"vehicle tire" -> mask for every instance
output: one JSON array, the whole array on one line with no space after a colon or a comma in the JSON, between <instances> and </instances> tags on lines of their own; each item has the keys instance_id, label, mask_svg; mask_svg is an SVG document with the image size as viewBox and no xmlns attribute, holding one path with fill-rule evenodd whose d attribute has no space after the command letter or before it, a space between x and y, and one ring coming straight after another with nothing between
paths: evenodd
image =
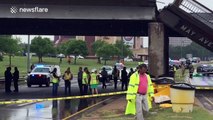
<instances>
[{"instance_id":1,"label":"vehicle tire","mask_svg":"<svg viewBox=\"0 0 213 120\"><path fill-rule=\"evenodd\" d=\"M27 86L30 87L31 87L31 84L27 83Z\"/></svg>"},{"instance_id":2,"label":"vehicle tire","mask_svg":"<svg viewBox=\"0 0 213 120\"><path fill-rule=\"evenodd\" d=\"M49 87L50 86L50 82L48 82L47 84L46 82L46 87Z\"/></svg>"},{"instance_id":3,"label":"vehicle tire","mask_svg":"<svg viewBox=\"0 0 213 120\"><path fill-rule=\"evenodd\" d=\"M50 85L50 79L48 78L47 80L46 87L49 87Z\"/></svg>"},{"instance_id":4,"label":"vehicle tire","mask_svg":"<svg viewBox=\"0 0 213 120\"><path fill-rule=\"evenodd\" d=\"M42 87L42 84L40 84L39 87Z\"/></svg>"}]
</instances>

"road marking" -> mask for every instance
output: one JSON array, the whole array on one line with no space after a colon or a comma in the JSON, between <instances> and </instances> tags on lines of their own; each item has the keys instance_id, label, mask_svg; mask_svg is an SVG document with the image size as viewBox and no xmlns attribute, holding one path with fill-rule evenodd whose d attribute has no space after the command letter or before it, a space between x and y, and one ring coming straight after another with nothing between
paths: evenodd
<instances>
[{"instance_id":1,"label":"road marking","mask_svg":"<svg viewBox=\"0 0 213 120\"><path fill-rule=\"evenodd\" d=\"M66 120L73 117L74 116L83 112L97 105L101 104L106 101L112 98L112 97L105 100L90 106L84 109L73 114L67 117L62 119L62 120Z\"/></svg>"},{"instance_id":2,"label":"road marking","mask_svg":"<svg viewBox=\"0 0 213 120\"><path fill-rule=\"evenodd\" d=\"M203 95L202 95L205 100L208 101L213 107L213 102L205 96Z\"/></svg>"},{"instance_id":3,"label":"road marking","mask_svg":"<svg viewBox=\"0 0 213 120\"><path fill-rule=\"evenodd\" d=\"M32 104L34 103L24 103L22 104L16 105L20 107Z\"/></svg>"}]
</instances>

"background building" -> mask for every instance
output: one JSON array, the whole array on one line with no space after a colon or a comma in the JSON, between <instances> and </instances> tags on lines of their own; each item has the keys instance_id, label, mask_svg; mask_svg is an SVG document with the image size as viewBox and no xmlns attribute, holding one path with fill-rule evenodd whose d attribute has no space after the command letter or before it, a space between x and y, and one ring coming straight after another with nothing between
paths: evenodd
<instances>
[{"instance_id":1,"label":"background building","mask_svg":"<svg viewBox=\"0 0 213 120\"><path fill-rule=\"evenodd\" d=\"M193 42L191 40L185 37L170 37L169 40L169 45L175 47L180 46L184 47L189 45Z\"/></svg>"}]
</instances>

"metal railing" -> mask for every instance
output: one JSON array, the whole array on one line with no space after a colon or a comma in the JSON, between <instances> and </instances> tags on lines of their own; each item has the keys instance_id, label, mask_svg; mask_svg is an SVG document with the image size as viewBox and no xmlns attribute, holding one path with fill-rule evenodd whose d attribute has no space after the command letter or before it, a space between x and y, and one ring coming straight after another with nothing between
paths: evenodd
<instances>
[{"instance_id":1,"label":"metal railing","mask_svg":"<svg viewBox=\"0 0 213 120\"><path fill-rule=\"evenodd\" d=\"M213 14L212 10L203 5L197 1L195 0L176 0L174 3L177 7L181 9L187 13L188 13L194 17L195 18L207 25L213 29Z\"/></svg>"}]
</instances>

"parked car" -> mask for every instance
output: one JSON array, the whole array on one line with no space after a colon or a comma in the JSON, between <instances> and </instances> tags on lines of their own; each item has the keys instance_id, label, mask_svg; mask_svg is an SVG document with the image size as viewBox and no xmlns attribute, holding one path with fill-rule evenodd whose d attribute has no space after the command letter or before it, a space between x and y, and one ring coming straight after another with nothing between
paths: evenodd
<instances>
[{"instance_id":1,"label":"parked car","mask_svg":"<svg viewBox=\"0 0 213 120\"><path fill-rule=\"evenodd\" d=\"M55 67L57 70L57 75L60 76L61 76L61 74L60 67L57 65L36 65L34 69L28 74L27 79L27 86L30 87L32 86L30 85L39 85L40 87L44 84L48 87L49 87L51 80L52 82L52 77L51 73Z\"/></svg>"},{"instance_id":2,"label":"parked car","mask_svg":"<svg viewBox=\"0 0 213 120\"><path fill-rule=\"evenodd\" d=\"M205 75L210 76L208 75L213 74L213 65L210 65L204 64L197 67L197 73L199 73L205 76Z\"/></svg>"},{"instance_id":3,"label":"parked car","mask_svg":"<svg viewBox=\"0 0 213 120\"><path fill-rule=\"evenodd\" d=\"M175 66L177 69L180 68L181 64L182 63L178 60L173 60L169 59L169 65L171 66Z\"/></svg>"},{"instance_id":4,"label":"parked car","mask_svg":"<svg viewBox=\"0 0 213 120\"><path fill-rule=\"evenodd\" d=\"M125 60L123 61L131 62L134 60L131 58L127 57L123 59Z\"/></svg>"},{"instance_id":5,"label":"parked car","mask_svg":"<svg viewBox=\"0 0 213 120\"><path fill-rule=\"evenodd\" d=\"M198 57L193 57L192 59L192 63L198 63L202 60Z\"/></svg>"},{"instance_id":6,"label":"parked car","mask_svg":"<svg viewBox=\"0 0 213 120\"><path fill-rule=\"evenodd\" d=\"M186 63L186 59L184 58L180 58L179 61L185 65Z\"/></svg>"},{"instance_id":7,"label":"parked car","mask_svg":"<svg viewBox=\"0 0 213 120\"><path fill-rule=\"evenodd\" d=\"M59 54L55 57L60 58L65 58L65 55L63 54Z\"/></svg>"},{"instance_id":8,"label":"parked car","mask_svg":"<svg viewBox=\"0 0 213 120\"><path fill-rule=\"evenodd\" d=\"M76 58L79 59L84 59L84 57L80 55L79 54ZM70 57L74 59L75 57L74 55L70 55Z\"/></svg>"}]
</instances>

